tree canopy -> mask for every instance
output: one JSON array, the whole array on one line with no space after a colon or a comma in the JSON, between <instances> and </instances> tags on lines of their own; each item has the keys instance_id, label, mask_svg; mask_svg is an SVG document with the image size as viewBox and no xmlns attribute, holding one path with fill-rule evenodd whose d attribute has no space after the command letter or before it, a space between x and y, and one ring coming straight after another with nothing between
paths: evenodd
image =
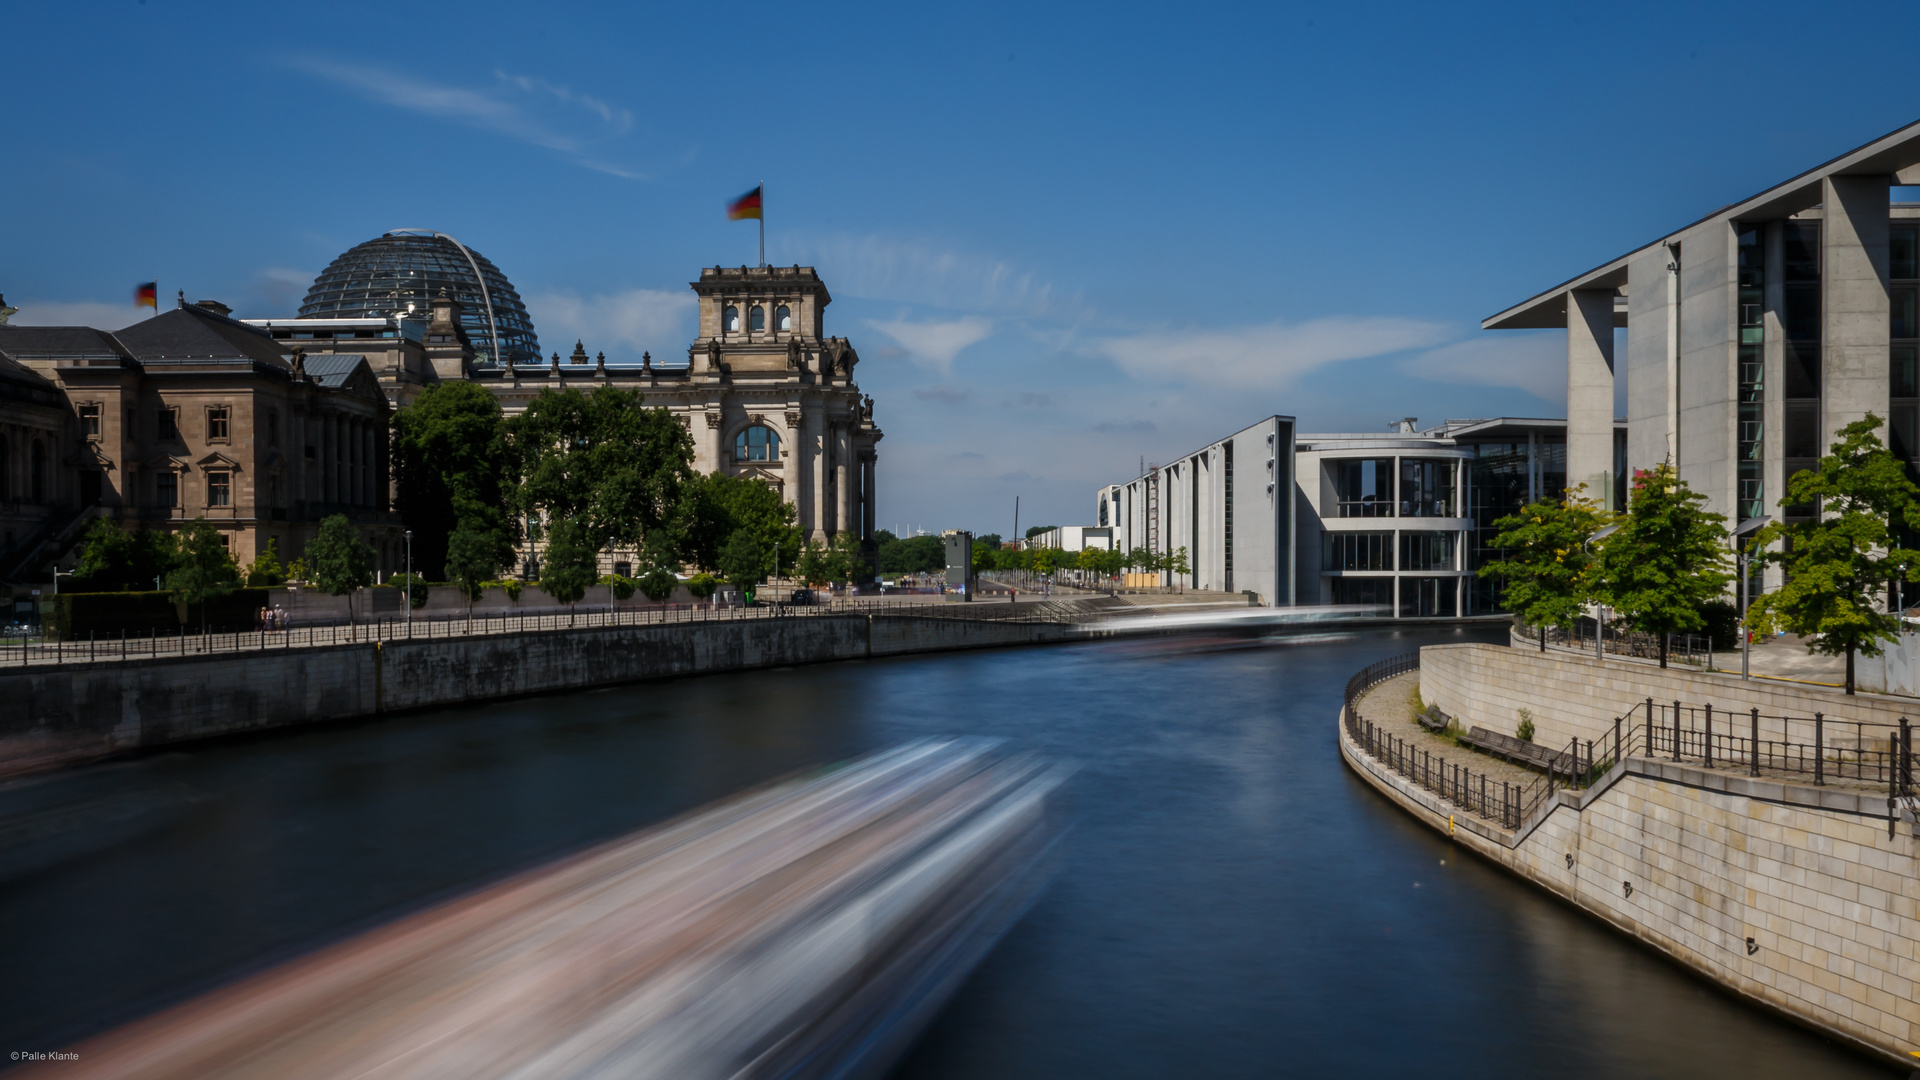
<instances>
[{"instance_id":1,"label":"tree canopy","mask_svg":"<svg viewBox=\"0 0 1920 1080\"><path fill-rule=\"evenodd\" d=\"M72 590L89 592L155 589L155 578L164 578L173 568L177 559L177 546L172 534L143 528L131 533L109 518L98 518L86 532L81 558L74 572Z\"/></svg>"},{"instance_id":2,"label":"tree canopy","mask_svg":"<svg viewBox=\"0 0 1920 1080\"><path fill-rule=\"evenodd\" d=\"M735 531L724 544L717 558L715 568L727 581L740 588L744 593L751 594L754 588L766 575L764 567L769 555L762 548L758 538L752 530L743 528Z\"/></svg>"},{"instance_id":3,"label":"tree canopy","mask_svg":"<svg viewBox=\"0 0 1920 1080\"><path fill-rule=\"evenodd\" d=\"M1591 571L1590 593L1597 599L1618 610L1631 626L1658 636L1661 667L1667 665L1668 635L1706 628L1706 603L1722 596L1733 575L1727 570L1728 546L1723 516L1704 509L1705 497L1687 487L1669 463L1634 472L1629 509L1618 529L1601 547Z\"/></svg>"},{"instance_id":4,"label":"tree canopy","mask_svg":"<svg viewBox=\"0 0 1920 1080\"><path fill-rule=\"evenodd\" d=\"M641 391L602 386L589 393L545 390L506 426L509 450L522 478L513 500L520 511L574 522L589 536L637 546L655 536L672 537L681 530L684 490L694 478L692 438L665 408L645 408Z\"/></svg>"},{"instance_id":5,"label":"tree canopy","mask_svg":"<svg viewBox=\"0 0 1920 1080\"><path fill-rule=\"evenodd\" d=\"M341 596L372 583L374 575L375 551L361 540L358 531L344 514L335 514L322 519L316 539L307 546L305 555L315 584L330 595Z\"/></svg>"},{"instance_id":6,"label":"tree canopy","mask_svg":"<svg viewBox=\"0 0 1920 1080\"><path fill-rule=\"evenodd\" d=\"M454 576L444 568L449 538L464 520L472 523L469 531L494 537L491 547L502 565L511 561L511 544L516 531L507 515L507 493L516 483L506 443L506 422L495 396L481 384L451 379L429 386L419 397L392 415L392 463L397 496L396 505L407 528L413 530L415 568L431 577Z\"/></svg>"},{"instance_id":7,"label":"tree canopy","mask_svg":"<svg viewBox=\"0 0 1920 1080\"><path fill-rule=\"evenodd\" d=\"M1476 573L1504 582L1503 604L1541 632L1541 647L1544 651L1546 627L1571 627L1583 611L1588 600L1589 574L1595 556L1587 549L1593 535L1608 524L1611 516L1586 496L1582 484L1561 500L1544 498L1523 506L1517 513L1497 519L1493 525L1498 531L1491 545L1502 551L1504 557L1484 564Z\"/></svg>"},{"instance_id":8,"label":"tree canopy","mask_svg":"<svg viewBox=\"0 0 1920 1080\"><path fill-rule=\"evenodd\" d=\"M204 519L196 519L173 536L176 547L173 564L163 580L174 604L201 605L204 626L206 601L231 593L241 583L239 570L221 533Z\"/></svg>"},{"instance_id":9,"label":"tree canopy","mask_svg":"<svg viewBox=\"0 0 1920 1080\"><path fill-rule=\"evenodd\" d=\"M1761 634L1783 629L1808 637L1810 651L1846 656L1845 693L1855 692L1855 654L1880 655L1882 641L1896 641L1901 627L1897 615L1882 609L1881 599L1889 581L1920 581L1920 552L1904 546L1904 534L1920 527L1920 490L1907 475L1904 464L1886 449L1875 432L1884 422L1872 413L1842 429L1816 471L1801 471L1791 478L1781 507L1814 504L1820 509L1815 520L1792 524L1773 522L1753 537L1752 546L1763 549L1785 540L1781 546L1756 557L1784 568L1786 583L1750 604L1750 624Z\"/></svg>"},{"instance_id":10,"label":"tree canopy","mask_svg":"<svg viewBox=\"0 0 1920 1080\"><path fill-rule=\"evenodd\" d=\"M680 518L683 540L680 552L685 559L704 570L720 572L719 553L737 532L746 531L755 540L763 558L757 574L762 578L774 574L776 554L780 565L790 570L795 566L802 544L802 534L795 524L797 511L772 486L748 477L731 477L717 472L695 477L687 484L686 512Z\"/></svg>"},{"instance_id":11,"label":"tree canopy","mask_svg":"<svg viewBox=\"0 0 1920 1080\"><path fill-rule=\"evenodd\" d=\"M547 531L547 544L540 571L540 585L550 596L563 603L572 604L583 598L586 590L597 578L597 546L589 540L587 530L570 516L553 519Z\"/></svg>"}]
</instances>

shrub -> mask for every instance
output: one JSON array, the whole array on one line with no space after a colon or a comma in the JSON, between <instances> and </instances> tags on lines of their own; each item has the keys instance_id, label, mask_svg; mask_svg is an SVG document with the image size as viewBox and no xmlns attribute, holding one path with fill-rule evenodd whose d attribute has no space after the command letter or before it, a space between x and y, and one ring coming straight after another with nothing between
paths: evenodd
<instances>
[{"instance_id":1,"label":"shrub","mask_svg":"<svg viewBox=\"0 0 1920 1080\"><path fill-rule=\"evenodd\" d=\"M719 580L709 574L702 572L694 575L687 583L690 594L697 600L705 600L711 597L720 584Z\"/></svg>"},{"instance_id":2,"label":"shrub","mask_svg":"<svg viewBox=\"0 0 1920 1080\"><path fill-rule=\"evenodd\" d=\"M1518 710L1519 723L1515 733L1516 737L1522 741L1529 743L1533 741L1536 730L1534 719L1530 711L1524 707Z\"/></svg>"},{"instance_id":3,"label":"shrub","mask_svg":"<svg viewBox=\"0 0 1920 1080\"><path fill-rule=\"evenodd\" d=\"M403 572L389 576L388 583L393 586L406 589L409 606L416 609L423 607L428 601L428 584L420 575Z\"/></svg>"}]
</instances>

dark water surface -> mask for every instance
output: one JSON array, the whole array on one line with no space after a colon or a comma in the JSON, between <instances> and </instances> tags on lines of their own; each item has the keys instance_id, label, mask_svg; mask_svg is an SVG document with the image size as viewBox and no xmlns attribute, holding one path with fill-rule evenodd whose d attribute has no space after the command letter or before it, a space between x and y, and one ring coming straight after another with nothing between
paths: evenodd
<instances>
[{"instance_id":1,"label":"dark water surface","mask_svg":"<svg viewBox=\"0 0 1920 1080\"><path fill-rule=\"evenodd\" d=\"M929 734L999 734L1079 764L1070 800L1077 817L1055 885L967 983L897 1074L902 1077L1796 1077L1901 1076L1727 997L1417 825L1341 767L1333 727L1344 681L1369 661L1462 633L1380 631L1223 652L1112 644L983 652L713 677L538 699L172 752L0 788L0 1050L53 1050L188 994L589 843L612 837L796 769Z\"/></svg>"}]
</instances>

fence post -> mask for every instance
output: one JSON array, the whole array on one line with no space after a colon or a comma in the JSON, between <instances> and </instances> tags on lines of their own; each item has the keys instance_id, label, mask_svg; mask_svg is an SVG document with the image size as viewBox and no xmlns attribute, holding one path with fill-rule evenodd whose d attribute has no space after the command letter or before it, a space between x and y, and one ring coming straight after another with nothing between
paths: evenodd
<instances>
[{"instance_id":1,"label":"fence post","mask_svg":"<svg viewBox=\"0 0 1920 1080\"><path fill-rule=\"evenodd\" d=\"M1816 712L1814 717L1815 737L1815 745L1814 782L1816 786L1824 785L1824 719L1822 713Z\"/></svg>"},{"instance_id":2,"label":"fence post","mask_svg":"<svg viewBox=\"0 0 1920 1080\"><path fill-rule=\"evenodd\" d=\"M1713 763L1712 756L1712 710L1711 703L1706 703L1704 710L1704 764L1706 768L1711 768Z\"/></svg>"},{"instance_id":3,"label":"fence post","mask_svg":"<svg viewBox=\"0 0 1920 1080\"><path fill-rule=\"evenodd\" d=\"M1624 752L1621 741L1622 735L1621 729L1622 725L1622 718L1617 716L1614 722L1614 733L1613 760L1617 762L1624 759Z\"/></svg>"},{"instance_id":4,"label":"fence post","mask_svg":"<svg viewBox=\"0 0 1920 1080\"><path fill-rule=\"evenodd\" d=\"M1889 737L1890 749L1888 761L1889 765L1888 772L1889 791L1888 798L1888 840L1894 839L1898 810L1898 770L1893 766L1901 747L1901 741L1898 733L1890 733Z\"/></svg>"},{"instance_id":5,"label":"fence post","mask_svg":"<svg viewBox=\"0 0 1920 1080\"><path fill-rule=\"evenodd\" d=\"M1902 783L1902 793L1911 797L1914 787L1912 745L1912 730L1906 718L1902 717L1900 722L1902 742L1900 764Z\"/></svg>"},{"instance_id":6,"label":"fence post","mask_svg":"<svg viewBox=\"0 0 1920 1080\"><path fill-rule=\"evenodd\" d=\"M1681 760L1681 704L1680 700L1675 700L1673 716L1673 760L1677 762Z\"/></svg>"},{"instance_id":7,"label":"fence post","mask_svg":"<svg viewBox=\"0 0 1920 1080\"><path fill-rule=\"evenodd\" d=\"M1751 709L1751 736L1752 748L1750 773L1754 776L1760 775L1759 753L1760 749L1759 732L1759 713L1757 707Z\"/></svg>"},{"instance_id":8,"label":"fence post","mask_svg":"<svg viewBox=\"0 0 1920 1080\"><path fill-rule=\"evenodd\" d=\"M1646 700L1646 755L1650 758L1654 756L1654 705L1652 700L1650 696Z\"/></svg>"}]
</instances>

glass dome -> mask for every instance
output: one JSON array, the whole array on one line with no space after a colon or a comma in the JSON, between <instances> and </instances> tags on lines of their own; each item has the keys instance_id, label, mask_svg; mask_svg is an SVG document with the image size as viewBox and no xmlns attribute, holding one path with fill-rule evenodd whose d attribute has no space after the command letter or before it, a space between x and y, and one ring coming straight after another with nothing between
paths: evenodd
<instances>
[{"instance_id":1,"label":"glass dome","mask_svg":"<svg viewBox=\"0 0 1920 1080\"><path fill-rule=\"evenodd\" d=\"M486 305L473 268L476 262L484 279L498 329L500 350L517 363L538 363L542 357L533 324L515 288L488 258L448 237L421 230L395 230L356 246L338 257L315 280L297 313L301 318L347 318L395 315L424 322L428 318L429 300L443 289L462 306L462 323L482 365L494 364L493 343Z\"/></svg>"}]
</instances>

